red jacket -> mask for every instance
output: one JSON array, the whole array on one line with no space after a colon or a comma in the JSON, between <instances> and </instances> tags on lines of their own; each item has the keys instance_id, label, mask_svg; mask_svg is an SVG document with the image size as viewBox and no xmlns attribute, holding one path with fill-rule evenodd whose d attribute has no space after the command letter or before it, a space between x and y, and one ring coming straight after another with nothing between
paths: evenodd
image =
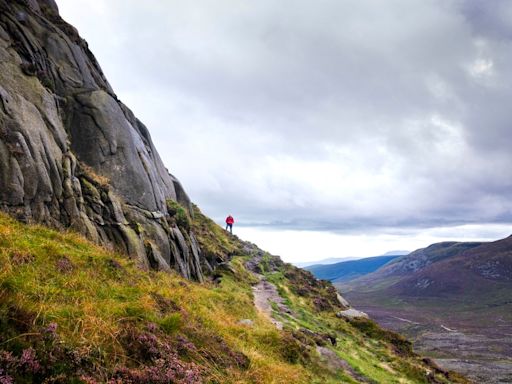
<instances>
[{"instance_id":1,"label":"red jacket","mask_svg":"<svg viewBox=\"0 0 512 384\"><path fill-rule=\"evenodd\" d=\"M226 223L228 224L232 224L234 223L234 219L231 215L226 218Z\"/></svg>"}]
</instances>

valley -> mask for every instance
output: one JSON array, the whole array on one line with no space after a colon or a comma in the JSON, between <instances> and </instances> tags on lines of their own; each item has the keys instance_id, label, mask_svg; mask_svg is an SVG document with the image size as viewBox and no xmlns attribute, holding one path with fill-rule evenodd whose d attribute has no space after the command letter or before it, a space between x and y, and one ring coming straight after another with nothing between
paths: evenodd
<instances>
[{"instance_id":1,"label":"valley","mask_svg":"<svg viewBox=\"0 0 512 384\"><path fill-rule=\"evenodd\" d=\"M441 367L463 373L478 383L509 383L512 378L512 322L506 314L489 312L486 308L463 314L451 314L449 307L441 310L435 308L435 303L431 303L432 307L427 312L425 303L403 303L399 306L390 306L385 308L373 305L361 305L357 308L364 311L382 326L400 333L406 336L412 340L416 351L422 355L430 357ZM357 298L349 294L352 302L358 302ZM512 311L512 306L502 311Z\"/></svg>"},{"instance_id":2,"label":"valley","mask_svg":"<svg viewBox=\"0 0 512 384\"><path fill-rule=\"evenodd\" d=\"M512 250L510 237L491 243L441 243L419 250L395 260L373 273L337 286L357 308L366 312L383 327L399 332L413 340L415 351L431 358L442 367L455 370L466 375L478 383L509 383L512 379L512 291L510 268Z\"/></svg>"}]
</instances>

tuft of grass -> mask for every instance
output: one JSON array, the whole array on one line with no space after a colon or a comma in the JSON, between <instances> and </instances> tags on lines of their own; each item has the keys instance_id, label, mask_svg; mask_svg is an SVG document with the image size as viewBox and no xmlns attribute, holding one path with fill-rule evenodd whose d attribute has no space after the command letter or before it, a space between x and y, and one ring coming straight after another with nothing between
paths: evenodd
<instances>
[{"instance_id":1,"label":"tuft of grass","mask_svg":"<svg viewBox=\"0 0 512 384\"><path fill-rule=\"evenodd\" d=\"M97 184L102 187L109 187L110 183L110 181L108 177L99 174L91 167L83 163L80 163L80 168L82 172L83 172L85 176Z\"/></svg>"},{"instance_id":2,"label":"tuft of grass","mask_svg":"<svg viewBox=\"0 0 512 384\"><path fill-rule=\"evenodd\" d=\"M377 340L383 340L391 344L397 353L402 356L414 356L412 343L404 337L394 332L386 330L380 327L373 321L369 319L360 318L349 320L350 324L361 331L370 338Z\"/></svg>"},{"instance_id":3,"label":"tuft of grass","mask_svg":"<svg viewBox=\"0 0 512 384\"><path fill-rule=\"evenodd\" d=\"M180 313L172 313L159 320L158 323L161 329L167 334L173 334L180 330L182 325L182 318Z\"/></svg>"},{"instance_id":4,"label":"tuft of grass","mask_svg":"<svg viewBox=\"0 0 512 384\"><path fill-rule=\"evenodd\" d=\"M187 209L177 202L169 198L166 202L168 212L171 218L173 218L177 226L182 229L186 232L190 231L191 225L191 219Z\"/></svg>"}]
</instances>

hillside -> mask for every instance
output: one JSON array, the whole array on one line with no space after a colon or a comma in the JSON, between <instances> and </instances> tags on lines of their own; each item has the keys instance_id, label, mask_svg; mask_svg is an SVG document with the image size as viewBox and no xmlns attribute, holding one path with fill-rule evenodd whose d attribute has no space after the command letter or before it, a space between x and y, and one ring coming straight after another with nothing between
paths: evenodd
<instances>
[{"instance_id":1,"label":"hillside","mask_svg":"<svg viewBox=\"0 0 512 384\"><path fill-rule=\"evenodd\" d=\"M431 264L451 257L471 248L481 245L483 243L473 242L444 242L430 245L426 248L417 250L401 257L378 271L378 276L393 276L406 275L424 268Z\"/></svg>"},{"instance_id":2,"label":"hillside","mask_svg":"<svg viewBox=\"0 0 512 384\"><path fill-rule=\"evenodd\" d=\"M328 280L334 283L339 282L343 282L351 280L375 271L384 265L399 257L396 255L389 255L387 256L380 256L360 259L347 261L326 265L319 264L305 267L305 269L313 273L316 278Z\"/></svg>"},{"instance_id":3,"label":"hillside","mask_svg":"<svg viewBox=\"0 0 512 384\"><path fill-rule=\"evenodd\" d=\"M500 382L511 379L512 365L512 299L512 236L492 243L445 243L435 244L397 259L373 273L349 282L338 284L338 288L344 290L348 299L386 327L402 332L416 341L415 346L422 352L436 358L441 365L464 372L479 381Z\"/></svg>"},{"instance_id":4,"label":"hillside","mask_svg":"<svg viewBox=\"0 0 512 384\"><path fill-rule=\"evenodd\" d=\"M331 285L315 280L311 275L227 234L195 208L194 218L188 217L200 240L213 256L233 251L232 260L218 268L210 282L200 283L186 280L174 272L148 271L139 263L93 244L76 234L58 232L39 226L26 226L0 213L0 379L4 383L69 383L302 383L434 383L465 382L462 378L439 370L427 360L423 360L412 353L410 343L395 334L382 330L367 319L337 318L336 313L344 309ZM268 312L258 306L259 288L262 284L272 291Z\"/></svg>"}]
</instances>

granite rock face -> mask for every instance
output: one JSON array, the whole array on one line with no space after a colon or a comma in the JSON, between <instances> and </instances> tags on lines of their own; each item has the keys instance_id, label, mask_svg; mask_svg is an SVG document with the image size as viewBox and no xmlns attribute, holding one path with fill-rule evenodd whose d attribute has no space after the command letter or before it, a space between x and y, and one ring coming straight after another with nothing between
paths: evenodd
<instances>
[{"instance_id":1,"label":"granite rock face","mask_svg":"<svg viewBox=\"0 0 512 384\"><path fill-rule=\"evenodd\" d=\"M209 268L198 247L193 233L178 227L167 209L167 200L174 200L190 210L190 201L180 183L164 166L151 140L148 130L116 96L84 40L80 38L76 29L61 19L56 3L52 0L0 0L0 209L24 221L37 222L59 228L72 228L99 243L117 248L138 259L142 265L164 270L174 268L187 278L202 279L202 268Z\"/></svg>"}]
</instances>

